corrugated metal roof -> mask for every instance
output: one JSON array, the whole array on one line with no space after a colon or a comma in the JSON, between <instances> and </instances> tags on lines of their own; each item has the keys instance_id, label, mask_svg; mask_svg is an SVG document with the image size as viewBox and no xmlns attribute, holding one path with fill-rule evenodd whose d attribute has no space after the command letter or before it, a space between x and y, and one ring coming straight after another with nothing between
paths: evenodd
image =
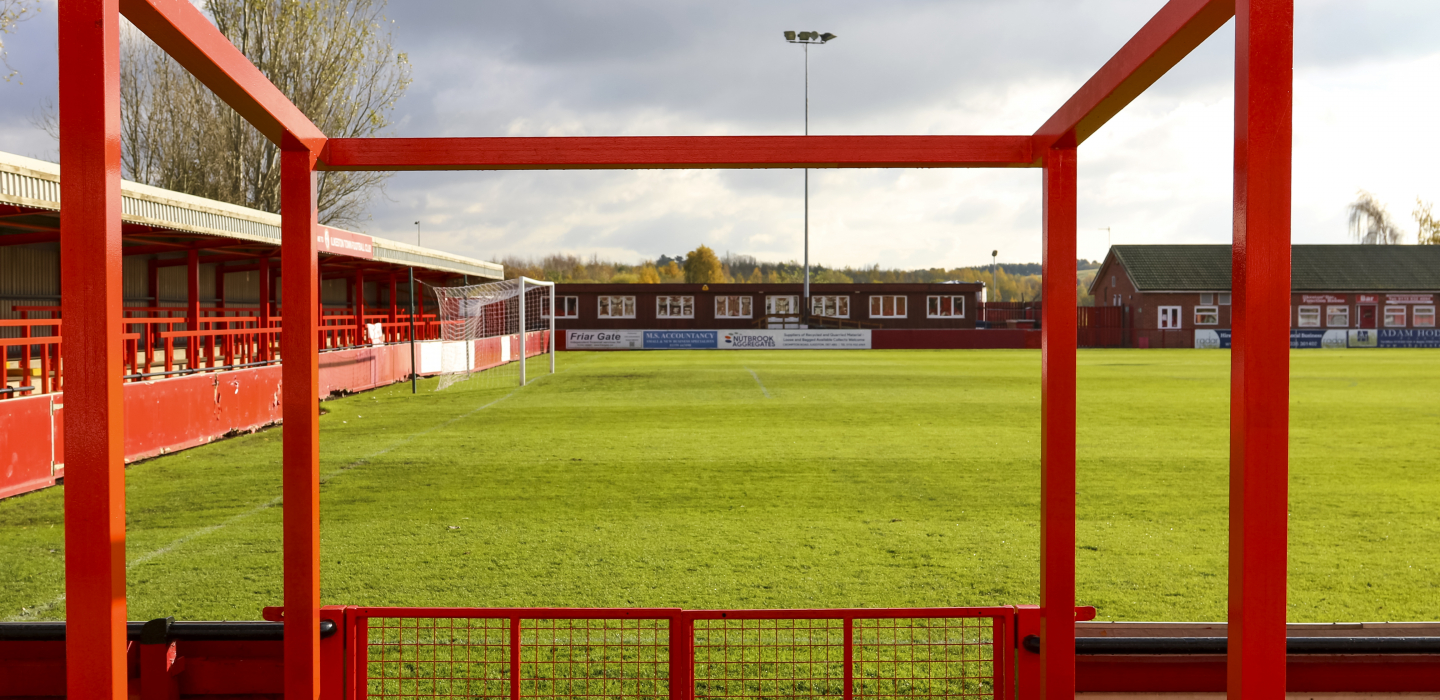
<instances>
[{"instance_id":1,"label":"corrugated metal roof","mask_svg":"<svg viewBox=\"0 0 1440 700\"><path fill-rule=\"evenodd\" d=\"M1440 290L1440 246L1396 245L1323 245L1303 244L1292 246L1292 288L1296 291L1327 292L1391 292ZM1111 248L1111 255L1123 264L1137 290L1146 292L1177 291L1213 292L1231 290L1231 245L1118 245Z\"/></svg>"},{"instance_id":2,"label":"corrugated metal roof","mask_svg":"<svg viewBox=\"0 0 1440 700\"><path fill-rule=\"evenodd\" d=\"M127 222L187 233L255 241L278 245L280 241L280 219L278 215L122 180L122 217ZM0 202L36 209L60 211L59 168L57 164L0 152ZM497 264L396 242L372 236L375 259L495 280L503 278L503 267Z\"/></svg>"}]
</instances>

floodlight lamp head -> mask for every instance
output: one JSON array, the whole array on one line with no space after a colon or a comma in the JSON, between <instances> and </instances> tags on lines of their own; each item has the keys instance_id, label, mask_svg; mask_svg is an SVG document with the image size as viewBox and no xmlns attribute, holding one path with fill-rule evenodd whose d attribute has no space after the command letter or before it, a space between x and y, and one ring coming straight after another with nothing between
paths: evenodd
<instances>
[{"instance_id":1,"label":"floodlight lamp head","mask_svg":"<svg viewBox=\"0 0 1440 700\"><path fill-rule=\"evenodd\" d=\"M820 35L820 39L822 43L827 42L836 38L837 38L837 35L828 32Z\"/></svg>"},{"instance_id":2,"label":"floodlight lamp head","mask_svg":"<svg viewBox=\"0 0 1440 700\"><path fill-rule=\"evenodd\" d=\"M784 36L787 41L796 41L796 31L784 31Z\"/></svg>"},{"instance_id":3,"label":"floodlight lamp head","mask_svg":"<svg viewBox=\"0 0 1440 700\"><path fill-rule=\"evenodd\" d=\"M809 41L811 37L811 32L799 32L798 37L799 41Z\"/></svg>"},{"instance_id":4,"label":"floodlight lamp head","mask_svg":"<svg viewBox=\"0 0 1440 700\"><path fill-rule=\"evenodd\" d=\"M998 257L998 250L992 250L992 257Z\"/></svg>"}]
</instances>

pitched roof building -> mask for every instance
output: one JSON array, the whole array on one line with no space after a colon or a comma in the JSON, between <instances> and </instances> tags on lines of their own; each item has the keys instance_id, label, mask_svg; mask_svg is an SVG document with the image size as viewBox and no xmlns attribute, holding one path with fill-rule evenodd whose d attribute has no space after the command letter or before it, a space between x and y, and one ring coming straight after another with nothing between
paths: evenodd
<instances>
[{"instance_id":1,"label":"pitched roof building","mask_svg":"<svg viewBox=\"0 0 1440 700\"><path fill-rule=\"evenodd\" d=\"M1357 335L1363 342L1440 344L1440 336L1435 331L1435 299L1440 290L1440 246L1324 245L1296 245L1292 247L1292 340L1299 347L1318 346L1327 330L1332 344L1351 334L1335 332L1373 329L1384 332ZM1230 324L1231 247L1227 245L1113 245L1088 289L1100 306L1125 306L1133 347L1197 347L1214 342L1227 347Z\"/></svg>"}]
</instances>

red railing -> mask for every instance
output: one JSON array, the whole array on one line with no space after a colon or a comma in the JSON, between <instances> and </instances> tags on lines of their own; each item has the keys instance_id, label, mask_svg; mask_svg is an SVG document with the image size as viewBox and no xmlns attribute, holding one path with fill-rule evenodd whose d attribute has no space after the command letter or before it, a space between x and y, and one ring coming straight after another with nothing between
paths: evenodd
<instances>
[{"instance_id":1,"label":"red railing","mask_svg":"<svg viewBox=\"0 0 1440 700\"><path fill-rule=\"evenodd\" d=\"M621 697L678 700L720 700L832 696L840 700L860 698L1009 698L1014 660L1014 607L962 608L798 610L366 608L346 608L349 700L451 697L508 699Z\"/></svg>"},{"instance_id":2,"label":"red railing","mask_svg":"<svg viewBox=\"0 0 1440 700\"><path fill-rule=\"evenodd\" d=\"M279 336L283 319L279 315L264 317L258 307L202 308L195 328L188 328L184 307L124 307L122 316L124 345L123 360L126 381L140 381L178 374L227 370L279 361ZM24 396L59 392L63 383L63 357L60 306L12 306L21 319L0 319L0 336L8 335L7 328L18 328L18 337L0 337L0 360L5 371L0 384L0 400ZM323 350L332 350L373 344L367 328L357 325L353 309L328 310L317 330ZM366 314L362 320L367 324L380 323L382 343L408 342L412 336L409 317L401 313L394 322L388 314ZM443 323L435 313L415 315L414 334L416 341L440 339Z\"/></svg>"}]
</instances>

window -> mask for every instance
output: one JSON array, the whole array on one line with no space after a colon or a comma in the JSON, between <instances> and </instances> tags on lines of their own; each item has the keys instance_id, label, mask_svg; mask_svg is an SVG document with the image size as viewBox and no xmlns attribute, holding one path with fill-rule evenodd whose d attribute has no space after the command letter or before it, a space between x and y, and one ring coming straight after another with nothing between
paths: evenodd
<instances>
[{"instance_id":1,"label":"window","mask_svg":"<svg viewBox=\"0 0 1440 700\"><path fill-rule=\"evenodd\" d=\"M965 296L928 296L927 301L927 318L965 318Z\"/></svg>"},{"instance_id":2,"label":"window","mask_svg":"<svg viewBox=\"0 0 1440 700\"><path fill-rule=\"evenodd\" d=\"M1232 293L1218 293L1218 304L1222 306L1227 306L1232 304Z\"/></svg>"},{"instance_id":3,"label":"window","mask_svg":"<svg viewBox=\"0 0 1440 700\"><path fill-rule=\"evenodd\" d=\"M795 315L799 313L799 307L798 296L766 296L766 313L769 315Z\"/></svg>"},{"instance_id":4,"label":"window","mask_svg":"<svg viewBox=\"0 0 1440 700\"><path fill-rule=\"evenodd\" d=\"M1114 306L1123 306L1123 295L1119 294L1114 294L1111 305Z\"/></svg>"},{"instance_id":5,"label":"window","mask_svg":"<svg viewBox=\"0 0 1440 700\"><path fill-rule=\"evenodd\" d=\"M1436 311L1436 306L1415 306L1413 310L1413 317L1412 319L1414 327L1424 327L1431 328L1435 327Z\"/></svg>"},{"instance_id":6,"label":"window","mask_svg":"<svg viewBox=\"0 0 1440 700\"><path fill-rule=\"evenodd\" d=\"M559 296L555 298L555 303L558 310L557 318L578 318L578 297L574 296ZM547 308L546 318L550 317ZM546 302L548 307L548 298Z\"/></svg>"},{"instance_id":7,"label":"window","mask_svg":"<svg viewBox=\"0 0 1440 700\"><path fill-rule=\"evenodd\" d=\"M906 297L902 295L871 295L870 300L870 318L902 318L907 316Z\"/></svg>"},{"instance_id":8,"label":"window","mask_svg":"<svg viewBox=\"0 0 1440 700\"><path fill-rule=\"evenodd\" d=\"M811 300L811 315L839 318L849 318L849 296L813 296Z\"/></svg>"},{"instance_id":9,"label":"window","mask_svg":"<svg viewBox=\"0 0 1440 700\"><path fill-rule=\"evenodd\" d=\"M715 318L752 318L752 296L715 296Z\"/></svg>"},{"instance_id":10,"label":"window","mask_svg":"<svg viewBox=\"0 0 1440 700\"><path fill-rule=\"evenodd\" d=\"M1350 310L1348 306L1328 306L1326 310L1326 325L1329 327L1349 327L1349 312Z\"/></svg>"},{"instance_id":11,"label":"window","mask_svg":"<svg viewBox=\"0 0 1440 700\"><path fill-rule=\"evenodd\" d=\"M599 296L598 301L598 318L635 318L635 296Z\"/></svg>"},{"instance_id":12,"label":"window","mask_svg":"<svg viewBox=\"0 0 1440 700\"><path fill-rule=\"evenodd\" d=\"M1162 306L1158 308L1158 324L1159 329L1166 330L1177 329L1181 328L1181 307L1177 306Z\"/></svg>"},{"instance_id":13,"label":"window","mask_svg":"<svg viewBox=\"0 0 1440 700\"><path fill-rule=\"evenodd\" d=\"M661 319L668 318L694 318L694 296L670 296L662 295L657 297L657 304L656 317Z\"/></svg>"},{"instance_id":14,"label":"window","mask_svg":"<svg viewBox=\"0 0 1440 700\"><path fill-rule=\"evenodd\" d=\"M1215 325L1219 324L1218 306L1196 306L1194 309L1194 325Z\"/></svg>"},{"instance_id":15,"label":"window","mask_svg":"<svg viewBox=\"0 0 1440 700\"><path fill-rule=\"evenodd\" d=\"M1200 297L1200 305L1214 305L1214 293L1203 293L1199 295Z\"/></svg>"},{"instance_id":16,"label":"window","mask_svg":"<svg viewBox=\"0 0 1440 700\"><path fill-rule=\"evenodd\" d=\"M1300 306L1298 309L1298 327L1317 327L1321 326L1321 306Z\"/></svg>"},{"instance_id":17,"label":"window","mask_svg":"<svg viewBox=\"0 0 1440 700\"><path fill-rule=\"evenodd\" d=\"M1384 325L1387 327L1404 327L1406 323L1407 308L1404 306L1386 306L1384 309Z\"/></svg>"}]
</instances>

